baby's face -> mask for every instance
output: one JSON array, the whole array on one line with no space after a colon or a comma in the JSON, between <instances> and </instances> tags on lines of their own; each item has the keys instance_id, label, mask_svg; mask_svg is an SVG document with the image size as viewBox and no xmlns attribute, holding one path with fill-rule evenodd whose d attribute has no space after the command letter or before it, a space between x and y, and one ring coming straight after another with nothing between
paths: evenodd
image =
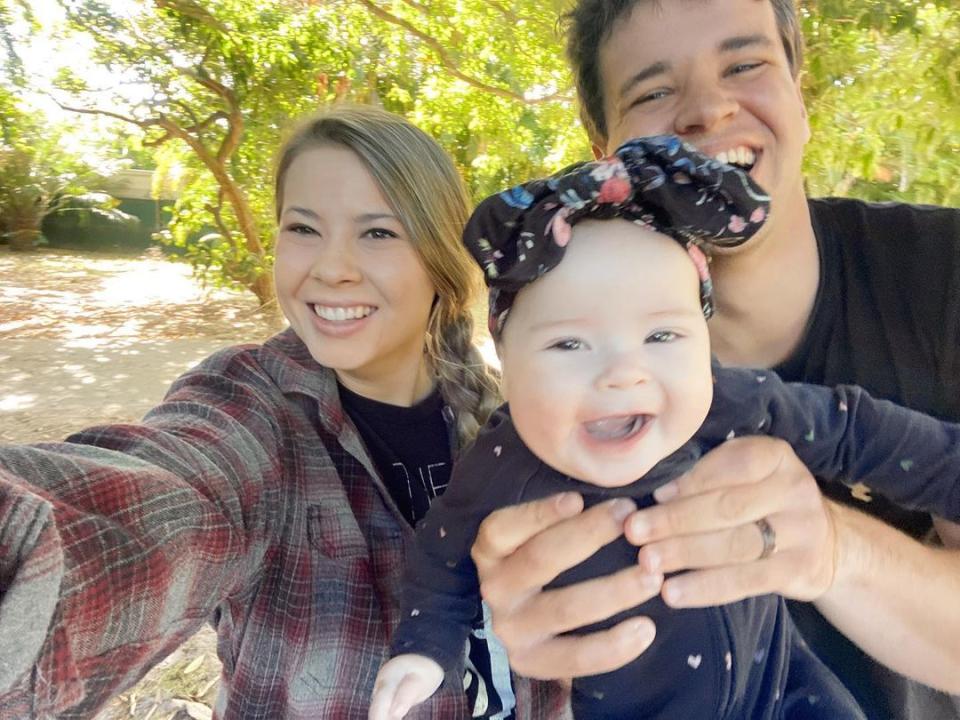
<instances>
[{"instance_id":1,"label":"baby's face","mask_svg":"<svg viewBox=\"0 0 960 720\"><path fill-rule=\"evenodd\" d=\"M517 431L530 450L554 469L577 479L608 488L632 483L693 436L704 420L713 396L708 332L699 302L699 280L693 263L675 240L624 220L580 222L574 226L572 239L560 264L519 293L507 319L500 346L506 396Z\"/></svg>"}]
</instances>

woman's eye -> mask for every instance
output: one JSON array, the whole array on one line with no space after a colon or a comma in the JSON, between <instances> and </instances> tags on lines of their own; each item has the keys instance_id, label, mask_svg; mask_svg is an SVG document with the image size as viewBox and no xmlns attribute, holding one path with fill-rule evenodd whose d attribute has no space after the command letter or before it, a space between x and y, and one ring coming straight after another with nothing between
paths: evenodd
<instances>
[{"instance_id":1,"label":"woman's eye","mask_svg":"<svg viewBox=\"0 0 960 720\"><path fill-rule=\"evenodd\" d=\"M550 346L550 349L554 349L566 351L573 351L581 349L586 345L581 340L575 339L565 339L555 343Z\"/></svg>"},{"instance_id":2,"label":"woman's eye","mask_svg":"<svg viewBox=\"0 0 960 720\"><path fill-rule=\"evenodd\" d=\"M315 230L308 226L297 223L288 225L285 229L289 232L296 234L305 235L314 234Z\"/></svg>"},{"instance_id":3,"label":"woman's eye","mask_svg":"<svg viewBox=\"0 0 960 720\"><path fill-rule=\"evenodd\" d=\"M398 234L394 231L383 228L373 228L368 230L363 234L374 239L380 239L397 238Z\"/></svg>"},{"instance_id":4,"label":"woman's eye","mask_svg":"<svg viewBox=\"0 0 960 720\"><path fill-rule=\"evenodd\" d=\"M670 343L680 338L679 334L673 331L665 330L654 332L647 336L644 342L651 343Z\"/></svg>"}]
</instances>

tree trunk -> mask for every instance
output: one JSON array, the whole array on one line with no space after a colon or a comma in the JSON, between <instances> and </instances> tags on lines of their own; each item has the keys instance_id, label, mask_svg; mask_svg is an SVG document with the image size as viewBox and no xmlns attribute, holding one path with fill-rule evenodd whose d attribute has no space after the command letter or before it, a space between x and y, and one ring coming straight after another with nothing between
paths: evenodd
<instances>
[{"instance_id":1,"label":"tree trunk","mask_svg":"<svg viewBox=\"0 0 960 720\"><path fill-rule=\"evenodd\" d=\"M39 230L33 229L22 229L20 230L15 230L9 233L10 243L10 249L14 251L27 251L35 249L41 234Z\"/></svg>"}]
</instances>

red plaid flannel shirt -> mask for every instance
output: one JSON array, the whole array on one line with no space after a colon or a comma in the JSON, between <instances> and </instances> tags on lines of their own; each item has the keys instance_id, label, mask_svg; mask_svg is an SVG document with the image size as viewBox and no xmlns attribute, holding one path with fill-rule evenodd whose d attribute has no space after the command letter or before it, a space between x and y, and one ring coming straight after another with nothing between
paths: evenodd
<instances>
[{"instance_id":1,"label":"red plaid flannel shirt","mask_svg":"<svg viewBox=\"0 0 960 720\"><path fill-rule=\"evenodd\" d=\"M234 347L216 354L175 382L164 401L139 424L96 427L70 437L65 443L0 447L0 718L90 717L112 695L122 691L209 620L216 626L223 673L215 717L249 720L256 718L365 719L375 675L387 652L389 634L398 622L400 583L405 547L413 536L376 474L356 432L341 410L334 373L316 364L291 330L259 346ZM517 679L518 719L565 717L566 697L557 685ZM469 716L457 678L450 678L436 696L417 710L415 717L442 720Z\"/></svg>"}]
</instances>

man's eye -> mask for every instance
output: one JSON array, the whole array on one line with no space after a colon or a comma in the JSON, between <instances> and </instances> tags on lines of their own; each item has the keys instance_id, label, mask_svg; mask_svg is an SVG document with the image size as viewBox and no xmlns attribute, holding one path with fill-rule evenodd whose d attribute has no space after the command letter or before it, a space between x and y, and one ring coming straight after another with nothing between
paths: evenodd
<instances>
[{"instance_id":1,"label":"man's eye","mask_svg":"<svg viewBox=\"0 0 960 720\"><path fill-rule=\"evenodd\" d=\"M645 342L650 343L670 343L682 337L677 333L669 330L663 330L661 331L657 331L652 333L646 337Z\"/></svg>"},{"instance_id":2,"label":"man's eye","mask_svg":"<svg viewBox=\"0 0 960 720\"><path fill-rule=\"evenodd\" d=\"M761 62L746 62L744 63L739 63L734 65L728 70L728 74L732 75L741 74L748 72L765 64Z\"/></svg>"},{"instance_id":3,"label":"man's eye","mask_svg":"<svg viewBox=\"0 0 960 720\"><path fill-rule=\"evenodd\" d=\"M575 339L563 339L551 345L549 349L554 349L566 351L573 351L583 349L585 345L581 340Z\"/></svg>"},{"instance_id":4,"label":"man's eye","mask_svg":"<svg viewBox=\"0 0 960 720\"><path fill-rule=\"evenodd\" d=\"M635 106L644 104L658 100L667 97L671 92L667 89L658 89L639 96L631 102L631 106Z\"/></svg>"}]
</instances>

